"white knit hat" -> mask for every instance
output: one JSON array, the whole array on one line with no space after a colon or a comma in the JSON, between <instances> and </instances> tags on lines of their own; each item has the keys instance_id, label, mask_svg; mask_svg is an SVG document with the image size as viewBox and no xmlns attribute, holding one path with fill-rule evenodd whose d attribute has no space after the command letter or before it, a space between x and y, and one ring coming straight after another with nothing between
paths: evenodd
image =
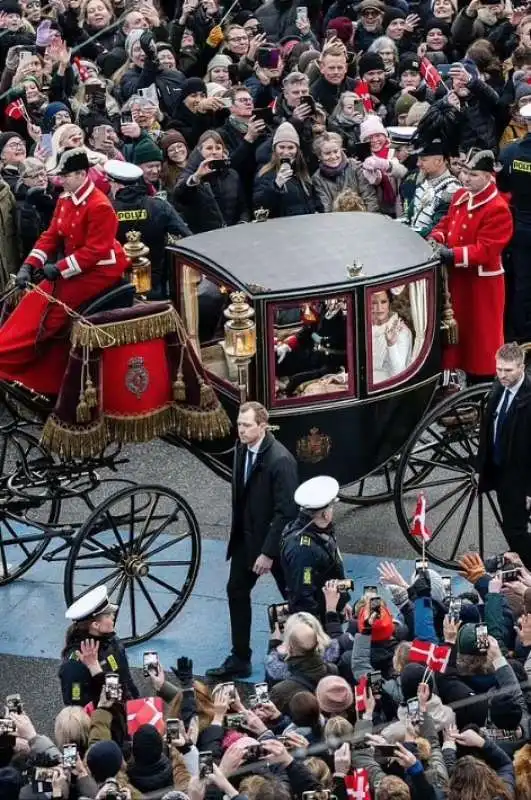
<instances>
[{"instance_id":1,"label":"white knit hat","mask_svg":"<svg viewBox=\"0 0 531 800\"><path fill-rule=\"evenodd\" d=\"M212 69L217 68L224 67L228 68L233 63L230 57L224 54L218 53L209 61L207 68L207 74L209 74Z\"/></svg>"},{"instance_id":2,"label":"white knit hat","mask_svg":"<svg viewBox=\"0 0 531 800\"><path fill-rule=\"evenodd\" d=\"M273 137L273 147L282 142L292 143L300 147L300 139L296 130L292 124L288 122L284 122L279 125Z\"/></svg>"},{"instance_id":3,"label":"white knit hat","mask_svg":"<svg viewBox=\"0 0 531 800\"><path fill-rule=\"evenodd\" d=\"M130 59L131 57L132 49L134 45L139 41L145 30L134 28L128 35L125 42L125 49L127 54Z\"/></svg>"},{"instance_id":4,"label":"white knit hat","mask_svg":"<svg viewBox=\"0 0 531 800\"><path fill-rule=\"evenodd\" d=\"M360 129L360 141L363 142L368 140L370 136L377 134L382 134L387 137L387 132L379 116L375 114L370 114L361 122Z\"/></svg>"}]
</instances>

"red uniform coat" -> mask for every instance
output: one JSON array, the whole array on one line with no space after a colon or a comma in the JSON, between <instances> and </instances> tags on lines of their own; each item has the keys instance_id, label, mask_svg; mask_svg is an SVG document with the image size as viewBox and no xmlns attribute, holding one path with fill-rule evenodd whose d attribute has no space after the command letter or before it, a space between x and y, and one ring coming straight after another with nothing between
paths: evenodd
<instances>
[{"instance_id":1,"label":"red uniform coat","mask_svg":"<svg viewBox=\"0 0 531 800\"><path fill-rule=\"evenodd\" d=\"M503 269L501 259L502 252L511 239L513 230L512 216L507 203L492 182L482 191L474 195L464 189L457 190L452 199L448 213L431 232L430 238L452 249L455 257L455 265L449 269L449 287L453 307L459 330L459 344L447 347L443 357L443 366L447 369L460 368L473 375L490 375L494 373L495 352L504 342L503 325L505 294Z\"/></svg>"},{"instance_id":2,"label":"red uniform coat","mask_svg":"<svg viewBox=\"0 0 531 800\"><path fill-rule=\"evenodd\" d=\"M88 179L76 193L60 195L50 227L41 235L25 262L37 270L61 253L61 257L56 264L62 274L55 282L43 281L40 287L74 309L87 302L118 282L128 263L127 257L115 237L118 227L117 216L108 198ZM0 377L7 380L17 380L27 387L44 394L58 394L70 349L68 331L69 318L61 306L51 303L34 291L29 291L0 329ZM56 335L67 332L61 338Z\"/></svg>"}]
</instances>

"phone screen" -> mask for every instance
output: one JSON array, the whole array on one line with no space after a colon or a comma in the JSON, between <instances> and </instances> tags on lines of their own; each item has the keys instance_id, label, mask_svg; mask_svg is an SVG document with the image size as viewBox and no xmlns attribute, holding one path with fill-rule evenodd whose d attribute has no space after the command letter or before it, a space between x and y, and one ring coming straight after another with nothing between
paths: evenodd
<instances>
[{"instance_id":1,"label":"phone screen","mask_svg":"<svg viewBox=\"0 0 531 800\"><path fill-rule=\"evenodd\" d=\"M210 751L205 751L203 752L199 752L199 778L202 779L206 778L209 775L213 774L213 753Z\"/></svg>"},{"instance_id":2,"label":"phone screen","mask_svg":"<svg viewBox=\"0 0 531 800\"><path fill-rule=\"evenodd\" d=\"M77 745L72 743L73 744L67 744L63 746L63 767L74 769L77 763Z\"/></svg>"},{"instance_id":3,"label":"phone screen","mask_svg":"<svg viewBox=\"0 0 531 800\"><path fill-rule=\"evenodd\" d=\"M267 683L260 683L255 685L255 694L257 703L267 703L269 699L269 688Z\"/></svg>"},{"instance_id":4,"label":"phone screen","mask_svg":"<svg viewBox=\"0 0 531 800\"><path fill-rule=\"evenodd\" d=\"M156 651L148 651L143 654L143 673L145 677L149 677L150 673L150 666L152 671L157 672L159 663L158 654Z\"/></svg>"}]
</instances>

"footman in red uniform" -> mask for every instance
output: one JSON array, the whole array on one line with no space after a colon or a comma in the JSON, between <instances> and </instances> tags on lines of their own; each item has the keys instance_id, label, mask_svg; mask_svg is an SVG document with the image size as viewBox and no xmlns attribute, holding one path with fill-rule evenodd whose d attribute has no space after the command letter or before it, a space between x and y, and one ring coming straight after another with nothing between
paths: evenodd
<instances>
[{"instance_id":1,"label":"footman in red uniform","mask_svg":"<svg viewBox=\"0 0 531 800\"><path fill-rule=\"evenodd\" d=\"M459 330L459 344L448 346L444 353L443 364L446 369L463 369L472 383L492 377L495 353L504 342L503 325L505 295L503 270L501 256L512 236L513 228L512 216L507 203L498 191L494 179L494 153L471 148L468 154L460 178L464 187L454 193L448 213L432 231L430 238L443 245L440 251L441 260L449 269L449 290Z\"/></svg>"},{"instance_id":2,"label":"footman in red uniform","mask_svg":"<svg viewBox=\"0 0 531 800\"><path fill-rule=\"evenodd\" d=\"M17 275L16 282L22 289L28 282L37 283L43 273L45 278L39 285L43 290L75 310L118 282L129 262L116 237L119 222L110 201L88 178L89 162L83 149L71 149L63 151L55 172L62 176L65 191L59 198L50 227L39 238ZM68 315L60 305L49 301L33 289L25 295L0 330L0 379L18 381L28 388L45 395L55 395L59 391L69 352Z\"/></svg>"}]
</instances>

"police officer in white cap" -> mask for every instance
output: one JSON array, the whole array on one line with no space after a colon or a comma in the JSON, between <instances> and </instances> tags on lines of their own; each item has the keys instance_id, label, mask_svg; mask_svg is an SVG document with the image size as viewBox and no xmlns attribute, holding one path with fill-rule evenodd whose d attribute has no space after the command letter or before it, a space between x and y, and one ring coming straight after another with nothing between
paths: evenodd
<instances>
[{"instance_id":1,"label":"police officer in white cap","mask_svg":"<svg viewBox=\"0 0 531 800\"><path fill-rule=\"evenodd\" d=\"M152 270L152 290L150 299L161 299L168 296L168 279L165 259L166 255L165 248L168 235L179 238L191 235L191 231L182 217L168 201L158 197L149 196L149 189L143 177L143 172L139 166L127 162L111 159L105 163L104 170L111 183L111 201L119 219L118 240L125 244L127 231L140 231L142 241L150 250L150 258Z\"/></svg>"},{"instance_id":2,"label":"police officer in white cap","mask_svg":"<svg viewBox=\"0 0 531 800\"><path fill-rule=\"evenodd\" d=\"M131 676L125 650L115 632L114 625L116 612L118 608L110 603L106 587L98 586L88 592L73 603L67 610L65 616L71 623L66 635L59 675L65 705L79 705L84 706L93 700L97 703L105 673L119 673L124 700L139 697L139 692Z\"/></svg>"},{"instance_id":3,"label":"police officer in white cap","mask_svg":"<svg viewBox=\"0 0 531 800\"><path fill-rule=\"evenodd\" d=\"M281 546L281 563L286 583L287 597L291 613L302 611L311 613L325 623L326 611L323 589L327 581L345 580L343 561L336 541L333 520L333 511L339 492L339 483L331 476L319 476L303 482L297 489L294 496L295 502L300 508L298 518L284 529ZM349 600L348 592L341 591L337 611L345 610ZM350 605L346 611L350 612Z\"/></svg>"}]
</instances>

